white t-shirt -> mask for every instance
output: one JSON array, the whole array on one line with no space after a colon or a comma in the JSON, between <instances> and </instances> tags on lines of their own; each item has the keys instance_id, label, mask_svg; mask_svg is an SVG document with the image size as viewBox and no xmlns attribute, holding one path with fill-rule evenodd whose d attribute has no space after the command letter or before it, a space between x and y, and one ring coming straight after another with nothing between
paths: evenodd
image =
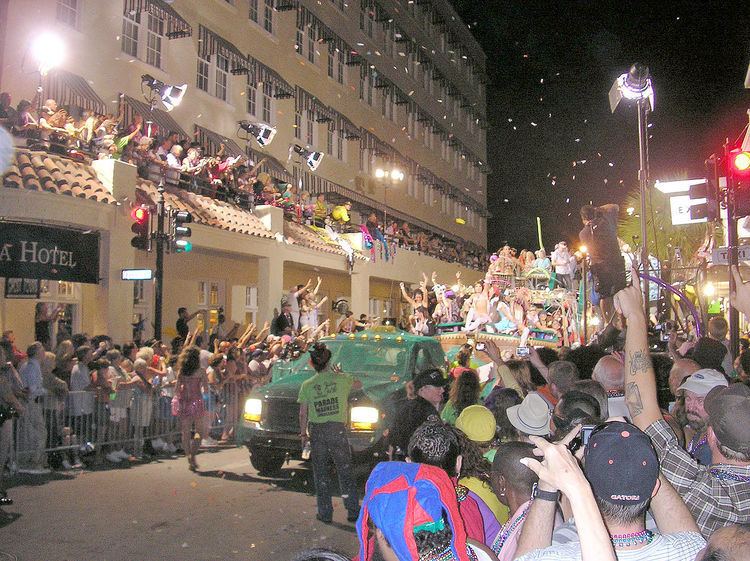
<instances>
[{"instance_id":1,"label":"white t-shirt","mask_svg":"<svg viewBox=\"0 0 750 561\"><path fill-rule=\"evenodd\" d=\"M707 543L698 532L680 532L672 534L663 535L655 533L653 541L649 544L639 549L629 550L616 550L617 561L694 561L696 555ZM581 561L581 555L580 542L571 542L566 544L558 545L533 551L517 559L516 561Z\"/></svg>"},{"instance_id":2,"label":"white t-shirt","mask_svg":"<svg viewBox=\"0 0 750 561\"><path fill-rule=\"evenodd\" d=\"M570 253L567 251L554 250L551 255L551 262L553 263L557 262L562 264L554 265L555 272L558 274L564 274L566 275L571 274L570 263Z\"/></svg>"},{"instance_id":3,"label":"white t-shirt","mask_svg":"<svg viewBox=\"0 0 750 561\"><path fill-rule=\"evenodd\" d=\"M207 370L209 366L209 362L212 355L212 353L205 349L201 349L199 354L199 358L200 368L204 370Z\"/></svg>"}]
</instances>

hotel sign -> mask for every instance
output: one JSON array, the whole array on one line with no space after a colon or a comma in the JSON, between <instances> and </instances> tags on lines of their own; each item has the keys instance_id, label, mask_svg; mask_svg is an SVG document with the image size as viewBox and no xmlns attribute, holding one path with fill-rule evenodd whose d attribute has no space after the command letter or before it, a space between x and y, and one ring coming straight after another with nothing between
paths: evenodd
<instances>
[{"instance_id":1,"label":"hotel sign","mask_svg":"<svg viewBox=\"0 0 750 561\"><path fill-rule=\"evenodd\" d=\"M43 279L97 284L99 279L99 233L84 233L67 229L16 223L0 223L0 276L10 278Z\"/></svg>"}]
</instances>

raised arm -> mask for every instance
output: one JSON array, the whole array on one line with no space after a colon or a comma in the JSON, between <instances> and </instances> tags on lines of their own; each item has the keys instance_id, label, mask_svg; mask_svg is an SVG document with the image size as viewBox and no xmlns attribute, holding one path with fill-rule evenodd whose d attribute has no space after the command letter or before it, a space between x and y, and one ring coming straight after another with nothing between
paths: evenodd
<instances>
[{"instance_id":1,"label":"raised arm","mask_svg":"<svg viewBox=\"0 0 750 561\"><path fill-rule=\"evenodd\" d=\"M400 287L402 295L407 302L413 307L416 308L416 303L408 294L405 288L405 284L401 281L400 286Z\"/></svg>"},{"instance_id":2,"label":"raised arm","mask_svg":"<svg viewBox=\"0 0 750 561\"><path fill-rule=\"evenodd\" d=\"M650 509L653 515L660 533L664 534L668 534L680 532L700 532L696 522L685 503L663 473L659 477L660 486L658 492L651 500Z\"/></svg>"},{"instance_id":3,"label":"raised arm","mask_svg":"<svg viewBox=\"0 0 750 561\"><path fill-rule=\"evenodd\" d=\"M636 270L632 269L633 284L618 292L614 298L615 308L625 317L627 324L625 347L625 400L632 420L635 425L644 430L654 422L662 418L657 399L655 375L649 353L647 339L647 325L643 305L642 293Z\"/></svg>"},{"instance_id":4,"label":"raised arm","mask_svg":"<svg viewBox=\"0 0 750 561\"><path fill-rule=\"evenodd\" d=\"M320 288L322 281L321 277L319 275L317 278L317 282L314 290L313 291L313 295L317 295L318 292Z\"/></svg>"},{"instance_id":5,"label":"raised arm","mask_svg":"<svg viewBox=\"0 0 750 561\"><path fill-rule=\"evenodd\" d=\"M327 301L328 297L326 296L324 296L319 302L314 305L315 309L319 308Z\"/></svg>"}]
</instances>

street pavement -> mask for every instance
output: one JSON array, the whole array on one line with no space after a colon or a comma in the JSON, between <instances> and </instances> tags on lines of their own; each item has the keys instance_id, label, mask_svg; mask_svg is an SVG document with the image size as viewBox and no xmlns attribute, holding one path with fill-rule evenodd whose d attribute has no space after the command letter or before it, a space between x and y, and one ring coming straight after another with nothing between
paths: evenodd
<instances>
[{"instance_id":1,"label":"street pavement","mask_svg":"<svg viewBox=\"0 0 750 561\"><path fill-rule=\"evenodd\" d=\"M149 560L182 561L235 560L288 561L299 551L310 547L331 547L349 555L356 553L357 543L354 525L346 522L346 512L339 497L334 498L334 523L326 526L315 519L315 498L312 494L312 472L298 462L290 462L278 478L261 478L250 465L246 448L231 448L198 454L200 473L190 473L184 457L160 459L151 463L86 471L76 470L42 476L18 476L10 482L9 494L16 503L0 512L0 561L144 561Z\"/></svg>"}]
</instances>

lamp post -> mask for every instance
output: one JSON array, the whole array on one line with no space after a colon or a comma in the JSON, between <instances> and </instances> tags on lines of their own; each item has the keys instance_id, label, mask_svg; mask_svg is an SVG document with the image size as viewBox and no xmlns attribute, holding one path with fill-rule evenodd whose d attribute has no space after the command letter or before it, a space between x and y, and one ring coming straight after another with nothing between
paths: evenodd
<instances>
[{"instance_id":1,"label":"lamp post","mask_svg":"<svg viewBox=\"0 0 750 561\"><path fill-rule=\"evenodd\" d=\"M647 132L649 111L653 111L654 105L654 94L652 82L648 68L638 63L634 63L627 74L623 74L616 79L609 93L610 108L613 114L622 99L636 103L638 115L639 165L638 177L639 181L641 237L641 262L644 274L649 275L649 256L647 239L646 194L648 183L648 141ZM644 301L646 318L649 317L650 305L649 300L650 292L648 279L644 277Z\"/></svg>"},{"instance_id":2,"label":"lamp post","mask_svg":"<svg viewBox=\"0 0 750 561\"><path fill-rule=\"evenodd\" d=\"M36 61L39 74L38 90L38 105L37 109L41 111L42 103L42 79L48 74L50 70L58 66L62 61L65 55L64 43L57 35L47 32L36 37L31 46L31 52L34 59Z\"/></svg>"}]
</instances>

